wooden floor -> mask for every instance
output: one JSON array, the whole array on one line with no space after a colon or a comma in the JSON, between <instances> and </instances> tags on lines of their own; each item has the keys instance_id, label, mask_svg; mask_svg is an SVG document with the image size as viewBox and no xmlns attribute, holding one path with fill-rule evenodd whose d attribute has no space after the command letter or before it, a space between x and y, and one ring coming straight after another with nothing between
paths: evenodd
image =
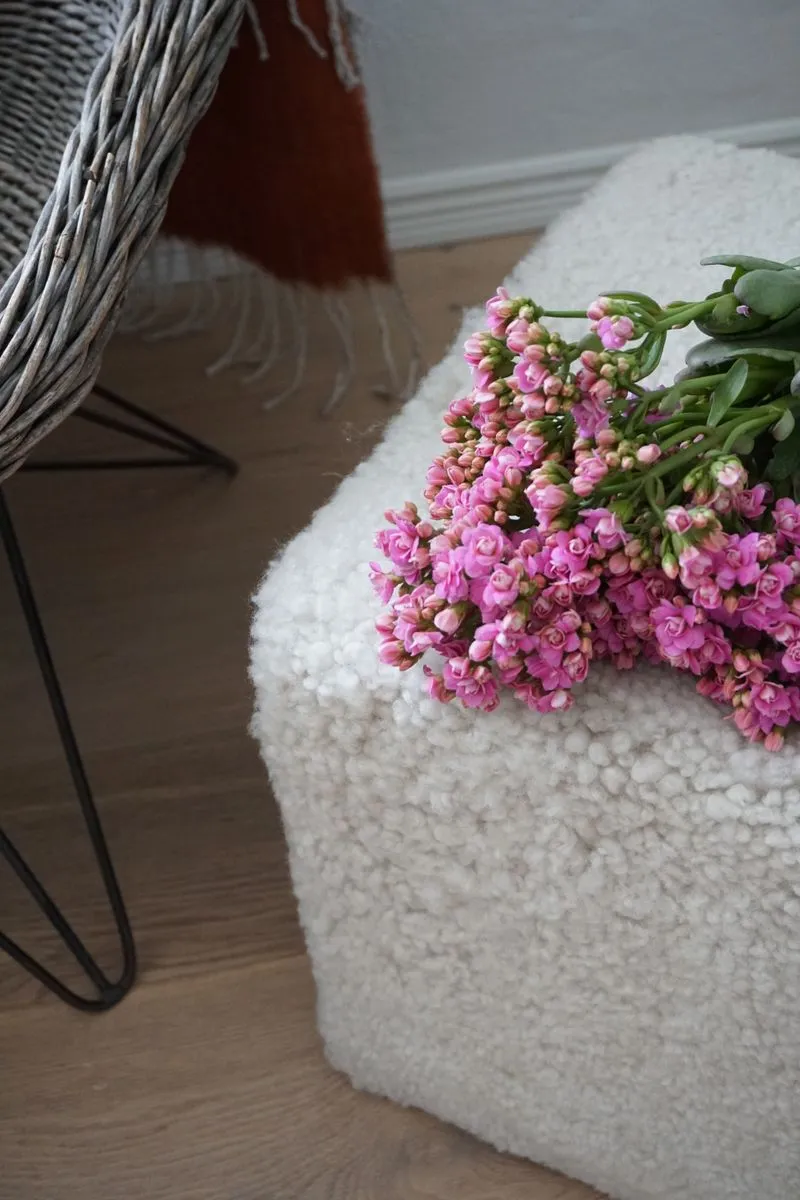
<instances>
[{"instance_id":1,"label":"wooden floor","mask_svg":"<svg viewBox=\"0 0 800 1200\"><path fill-rule=\"evenodd\" d=\"M135 925L141 964L139 985L119 1008L102 1017L85 1017L61 1005L0 955L0 1200L586 1200L595 1193L530 1164L505 1157L431 1118L356 1092L325 1064L315 1030L313 985L291 892L279 819L247 727L251 699L246 675L248 599L270 557L372 445L392 408L369 390L381 379L380 355L362 344L360 382L330 421L317 416L335 367L335 345L324 327L313 337L307 383L295 401L268 416L259 403L290 377L288 360L259 392L242 388L230 373L208 380L201 366L226 345L231 323L222 318L210 334L164 343L119 336L107 352L103 381L233 453L243 464L236 482L194 472L17 476L7 488ZM9 581L0 579L0 761L3 765L0 818L100 957L108 961L113 943ZM463 307L487 295L530 239L516 238L404 255L401 274L431 361L441 355ZM61 959L8 870L0 873L1 926L54 965ZM100 445L93 430L73 419L48 442L49 454ZM361 311L359 340L368 342L367 314Z\"/></svg>"}]
</instances>

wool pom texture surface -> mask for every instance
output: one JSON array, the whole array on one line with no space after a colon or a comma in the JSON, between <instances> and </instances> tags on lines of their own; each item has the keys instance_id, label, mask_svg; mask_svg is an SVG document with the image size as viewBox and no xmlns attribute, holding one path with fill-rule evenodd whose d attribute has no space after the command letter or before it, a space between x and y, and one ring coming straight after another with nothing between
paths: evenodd
<instances>
[{"instance_id":1,"label":"wool pom texture surface","mask_svg":"<svg viewBox=\"0 0 800 1200\"><path fill-rule=\"evenodd\" d=\"M256 594L250 649L256 708L252 723L285 824L293 880L318 992L318 1018L326 1054L357 1086L437 1115L502 1149L544 1163L622 1200L787 1200L800 1193L800 747L792 731L778 755L750 743L678 671L645 663L623 674L603 662L594 666L567 713L534 713L508 696L487 713L429 698L420 670L400 672L379 661L375 623L382 607L368 579L374 536L386 508L420 494L439 444L442 412L470 384L461 344L483 317L471 311L454 346L388 428L382 443L270 566ZM578 207L557 220L504 284L511 295L547 296L553 307L572 308L618 284L667 298L719 287L725 268L700 268L703 256L731 246L780 260L800 253L800 164L763 150L741 150L691 137L654 142L615 167ZM661 370L671 379L697 335L689 329L671 336Z\"/></svg>"}]
</instances>

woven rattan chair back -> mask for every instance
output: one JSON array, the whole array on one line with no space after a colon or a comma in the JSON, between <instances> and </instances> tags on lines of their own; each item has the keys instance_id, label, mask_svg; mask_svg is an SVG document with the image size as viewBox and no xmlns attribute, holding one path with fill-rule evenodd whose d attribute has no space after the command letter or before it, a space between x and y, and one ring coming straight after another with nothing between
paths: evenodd
<instances>
[{"instance_id":1,"label":"woven rattan chair back","mask_svg":"<svg viewBox=\"0 0 800 1200\"><path fill-rule=\"evenodd\" d=\"M246 3L239 0L0 0L0 481L14 471L37 442L79 405L97 378L103 347L114 328L128 283L156 233L190 133L209 103Z\"/></svg>"}]
</instances>

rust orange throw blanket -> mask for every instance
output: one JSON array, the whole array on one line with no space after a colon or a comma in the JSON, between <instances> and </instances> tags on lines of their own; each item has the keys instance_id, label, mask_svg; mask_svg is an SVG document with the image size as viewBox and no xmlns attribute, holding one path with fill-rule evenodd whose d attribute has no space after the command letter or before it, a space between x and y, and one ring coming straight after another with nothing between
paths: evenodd
<instances>
[{"instance_id":1,"label":"rust orange throw blanket","mask_svg":"<svg viewBox=\"0 0 800 1200\"><path fill-rule=\"evenodd\" d=\"M183 168L172 191L163 231L197 243L229 248L282 282L308 284L323 289L340 289L353 279L389 282L391 277L378 184L362 90L353 73L339 0L255 0L249 9L260 25L261 45L252 19L245 18L211 105L193 135Z\"/></svg>"}]
</instances>

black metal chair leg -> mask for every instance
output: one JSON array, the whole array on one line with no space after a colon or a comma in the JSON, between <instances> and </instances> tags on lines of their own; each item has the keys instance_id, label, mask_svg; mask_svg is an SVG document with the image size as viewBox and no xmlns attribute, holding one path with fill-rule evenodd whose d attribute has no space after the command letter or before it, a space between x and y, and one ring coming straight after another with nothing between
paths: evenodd
<instances>
[{"instance_id":1,"label":"black metal chair leg","mask_svg":"<svg viewBox=\"0 0 800 1200\"><path fill-rule=\"evenodd\" d=\"M133 985L136 973L136 950L129 919L56 671L54 666L23 556L4 494L0 488L0 535L26 622L79 805L82 812L119 935L123 967L115 980L110 980L99 967L59 909L6 834L0 829L0 857L8 863L67 947L93 987L94 995L87 997L72 990L23 950L9 937L0 932L0 947L51 991L69 1005L86 1012L98 1012L110 1009L124 997Z\"/></svg>"},{"instance_id":2,"label":"black metal chair leg","mask_svg":"<svg viewBox=\"0 0 800 1200\"><path fill-rule=\"evenodd\" d=\"M215 448L187 433L178 427L100 385L95 385L92 393L110 406L124 413L134 420L124 420L84 406L76 410L74 417L121 434L130 439L167 451L170 456L154 458L135 457L129 458L44 459L25 462L20 470L27 472L102 470L206 466L222 471L233 478L239 469L236 461Z\"/></svg>"}]
</instances>

